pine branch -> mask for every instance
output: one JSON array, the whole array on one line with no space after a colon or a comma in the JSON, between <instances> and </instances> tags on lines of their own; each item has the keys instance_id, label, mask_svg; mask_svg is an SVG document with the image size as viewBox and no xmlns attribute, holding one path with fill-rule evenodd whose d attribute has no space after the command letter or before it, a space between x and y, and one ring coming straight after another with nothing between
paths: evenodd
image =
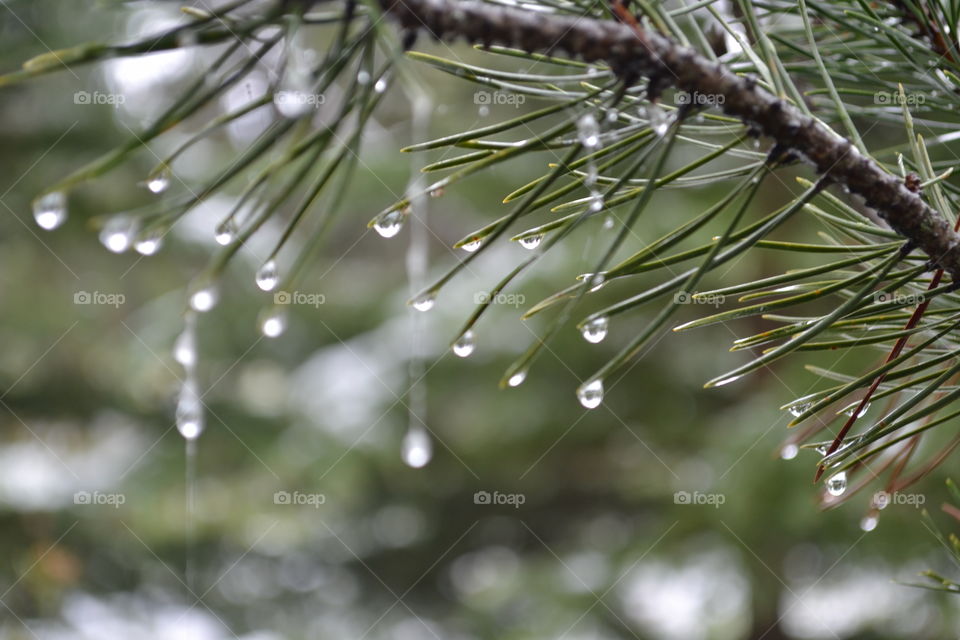
<instances>
[{"instance_id":1,"label":"pine branch","mask_svg":"<svg viewBox=\"0 0 960 640\"><path fill-rule=\"evenodd\" d=\"M954 282L960 282L960 237L947 221L901 181L832 130L759 86L752 77L743 77L662 35L635 25L507 8L466 0L380 0L383 10L394 17L408 32L425 31L437 39L454 40L461 37L472 43L494 44L547 53L560 50L589 62L604 61L627 82L647 76L652 100L666 87L713 98L727 114L738 117L810 163L821 174L863 198L895 231L925 252L933 264L950 273Z\"/></svg>"}]
</instances>

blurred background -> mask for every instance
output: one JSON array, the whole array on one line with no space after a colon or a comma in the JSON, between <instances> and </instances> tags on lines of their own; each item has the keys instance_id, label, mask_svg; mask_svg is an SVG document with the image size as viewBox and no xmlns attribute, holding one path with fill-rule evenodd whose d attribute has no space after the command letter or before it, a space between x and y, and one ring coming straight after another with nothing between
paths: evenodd
<instances>
[{"instance_id":1,"label":"blurred background","mask_svg":"<svg viewBox=\"0 0 960 640\"><path fill-rule=\"evenodd\" d=\"M501 374L549 319L519 320L522 311L589 270L601 247L599 227L575 236L523 279L479 326L475 353L463 360L448 351L474 300L527 254L512 242L493 248L445 290L433 310L413 320L405 265L411 229L384 240L365 223L402 193L420 159L398 151L413 140L409 102L397 88L372 122L341 222L309 268L301 290L323 304L291 304L288 331L276 340L262 337L256 319L271 297L253 284L267 241L241 251L220 285L220 303L198 322L199 377L207 423L190 456L172 417L183 370L171 353L183 326L187 284L217 248L213 230L243 184L207 201L176 226L157 255L112 254L97 241L96 216L142 205L154 197L140 184L152 166L187 136L174 131L103 179L70 193L70 220L52 234L36 227L29 203L45 186L135 135L214 54L192 48L69 70L0 91L0 416L0 546L0 638L299 639L538 639L957 638L960 600L903 585L927 567L948 575L956 569L911 504L890 505L872 532L859 527L870 496L821 512L812 451L780 459L789 415L777 407L816 388L802 356L718 390L703 391L703 381L741 362L721 346L756 331L761 321L666 335L624 375L608 382L605 403L591 412L580 407L573 390L650 318L651 310L620 316L603 344L590 345L570 326L516 389L498 390ZM9 0L0 4L0 70L11 71L28 57L89 40L124 41L179 20L179 2L80 2ZM506 212L501 197L544 171L526 160L475 176L427 203L430 281L457 262L451 243ZM496 122L537 104L478 104L474 87L422 66L410 65L434 92L428 138ZM268 107L192 147L176 166L181 189L214 175L275 116ZM710 205L717 192L692 189L662 193L639 231L648 241ZM430 431L433 457L420 469L404 463L401 444L421 395L426 399L413 421ZM774 273L789 267L778 253L757 251L736 265L734 277ZM948 466L912 488L946 530L939 508ZM264 90L266 76L255 73L222 102L234 106ZM425 375L411 395L408 365L418 323ZM77 103L77 91L124 97L122 104ZM784 200L770 183L756 206L765 213ZM490 64L487 56L460 45L456 55ZM591 295L591 309L602 307L607 288ZM442 53L444 48L423 41L418 49Z\"/></svg>"}]
</instances>

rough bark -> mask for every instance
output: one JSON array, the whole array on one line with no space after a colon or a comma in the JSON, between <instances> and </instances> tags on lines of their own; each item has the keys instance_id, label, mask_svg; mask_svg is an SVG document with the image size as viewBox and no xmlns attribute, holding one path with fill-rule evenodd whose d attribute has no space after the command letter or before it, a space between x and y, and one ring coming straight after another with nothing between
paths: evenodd
<instances>
[{"instance_id":1,"label":"rough bark","mask_svg":"<svg viewBox=\"0 0 960 640\"><path fill-rule=\"evenodd\" d=\"M461 37L472 43L495 44L539 52L561 51L588 62L605 62L624 78L648 77L652 88L671 86L686 92L715 97L725 113L739 118L796 153L830 179L858 195L897 232L926 253L934 265L950 273L954 282L960 282L960 237L937 211L928 206L920 195L907 188L901 178L893 176L835 132L757 85L752 78L739 76L725 67L658 33L617 22L547 14L464 0L380 0L383 10L397 20L405 30L426 32L436 38L451 41Z\"/></svg>"}]
</instances>

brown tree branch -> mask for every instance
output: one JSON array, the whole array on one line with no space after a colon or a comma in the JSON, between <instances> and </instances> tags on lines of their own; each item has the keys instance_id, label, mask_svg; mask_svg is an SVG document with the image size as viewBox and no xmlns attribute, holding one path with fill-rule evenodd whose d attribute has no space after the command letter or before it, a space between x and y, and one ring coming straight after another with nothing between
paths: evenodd
<instances>
[{"instance_id":1,"label":"brown tree branch","mask_svg":"<svg viewBox=\"0 0 960 640\"><path fill-rule=\"evenodd\" d=\"M425 31L436 38L451 41L461 37L472 43L495 44L539 52L561 51L588 62L607 62L616 73L628 80L643 76L648 78L653 89L669 86L691 93L715 97L725 113L739 118L805 159L820 173L863 198L894 230L928 254L932 264L945 269L956 283L960 283L960 238L947 221L895 176L886 171L829 128L758 86L752 78L738 76L729 69L658 33L617 22L547 14L464 0L380 0L381 7L408 31Z\"/></svg>"}]
</instances>

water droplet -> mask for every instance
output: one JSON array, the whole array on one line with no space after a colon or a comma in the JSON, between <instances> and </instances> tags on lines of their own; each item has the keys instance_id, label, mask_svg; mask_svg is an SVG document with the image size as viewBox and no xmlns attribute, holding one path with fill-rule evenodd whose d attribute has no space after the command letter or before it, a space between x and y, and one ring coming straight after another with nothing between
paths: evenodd
<instances>
[{"instance_id":1,"label":"water droplet","mask_svg":"<svg viewBox=\"0 0 960 640\"><path fill-rule=\"evenodd\" d=\"M580 117L577 124L578 130L578 138L583 146L590 150L594 149L599 146L600 142L599 131L599 126L593 114L587 113Z\"/></svg>"},{"instance_id":2,"label":"water droplet","mask_svg":"<svg viewBox=\"0 0 960 640\"><path fill-rule=\"evenodd\" d=\"M192 325L188 325L174 342L173 354L174 358L178 363L187 368L193 367L196 363L197 359L195 333Z\"/></svg>"},{"instance_id":3,"label":"water droplet","mask_svg":"<svg viewBox=\"0 0 960 640\"><path fill-rule=\"evenodd\" d=\"M384 93L388 87L388 83L385 78L381 78L376 81L374 88L375 93Z\"/></svg>"},{"instance_id":4,"label":"water droplet","mask_svg":"<svg viewBox=\"0 0 960 640\"><path fill-rule=\"evenodd\" d=\"M196 439L202 433L204 426L202 404L199 394L194 383L187 381L181 390L176 409L176 422L178 430L185 439L190 440Z\"/></svg>"},{"instance_id":5,"label":"water droplet","mask_svg":"<svg viewBox=\"0 0 960 640\"><path fill-rule=\"evenodd\" d=\"M271 259L264 263L257 271L255 277L256 284L262 291L272 291L277 285L279 281L279 274L277 265L275 261Z\"/></svg>"},{"instance_id":6,"label":"water droplet","mask_svg":"<svg viewBox=\"0 0 960 640\"><path fill-rule=\"evenodd\" d=\"M475 334L472 330L468 330L463 334L462 334L454 344L452 348L454 354L461 358L465 358L471 355L474 351L476 347L476 338Z\"/></svg>"},{"instance_id":7,"label":"water droplet","mask_svg":"<svg viewBox=\"0 0 960 640\"><path fill-rule=\"evenodd\" d=\"M475 238L460 246L460 248L469 253L472 253L476 251L480 248L482 244L482 239Z\"/></svg>"},{"instance_id":8,"label":"water droplet","mask_svg":"<svg viewBox=\"0 0 960 640\"><path fill-rule=\"evenodd\" d=\"M167 165L163 165L160 169L154 172L147 178L146 183L147 188L154 194L159 194L165 191L170 185L172 173L170 169Z\"/></svg>"},{"instance_id":9,"label":"water droplet","mask_svg":"<svg viewBox=\"0 0 960 640\"><path fill-rule=\"evenodd\" d=\"M538 235L526 236L519 239L519 244L524 248L528 250L533 250L537 248L541 243L544 237L543 234L536 234Z\"/></svg>"},{"instance_id":10,"label":"water droplet","mask_svg":"<svg viewBox=\"0 0 960 640\"><path fill-rule=\"evenodd\" d=\"M860 527L864 532L868 532L872 531L877 527L878 523L878 517L873 514L869 514L863 518L860 522Z\"/></svg>"},{"instance_id":11,"label":"water droplet","mask_svg":"<svg viewBox=\"0 0 960 640\"><path fill-rule=\"evenodd\" d=\"M527 370L524 369L516 372L509 377L508 382L508 387L517 387L522 384L525 380L527 376Z\"/></svg>"},{"instance_id":12,"label":"water droplet","mask_svg":"<svg viewBox=\"0 0 960 640\"><path fill-rule=\"evenodd\" d=\"M132 242L133 236L136 231L136 225L132 220L124 216L117 216L107 221L101 231L99 235L100 242L110 251L114 253L121 253L127 250L130 246Z\"/></svg>"},{"instance_id":13,"label":"water droplet","mask_svg":"<svg viewBox=\"0 0 960 640\"><path fill-rule=\"evenodd\" d=\"M588 409L593 409L597 407L602 403L604 391L603 386L603 382L599 378L582 384L577 391L577 396L582 406Z\"/></svg>"},{"instance_id":14,"label":"water droplet","mask_svg":"<svg viewBox=\"0 0 960 640\"><path fill-rule=\"evenodd\" d=\"M485 105L483 105L479 107L478 111L478 115L481 117L485 117L489 115L489 107Z\"/></svg>"},{"instance_id":15,"label":"water droplet","mask_svg":"<svg viewBox=\"0 0 960 640\"><path fill-rule=\"evenodd\" d=\"M603 316L592 319L581 327L581 334L586 341L595 344L604 340L608 332L609 321L607 317Z\"/></svg>"},{"instance_id":16,"label":"water droplet","mask_svg":"<svg viewBox=\"0 0 960 640\"><path fill-rule=\"evenodd\" d=\"M230 244L236 236L237 232L237 227L232 217L225 220L218 225L215 230L215 241L219 244L223 246Z\"/></svg>"},{"instance_id":17,"label":"water droplet","mask_svg":"<svg viewBox=\"0 0 960 640\"><path fill-rule=\"evenodd\" d=\"M430 190L429 195L433 198L438 198L444 195L445 191L442 186Z\"/></svg>"},{"instance_id":18,"label":"water droplet","mask_svg":"<svg viewBox=\"0 0 960 640\"><path fill-rule=\"evenodd\" d=\"M713 386L718 387L726 385L734 382L742 376L737 375L735 376L731 376L720 380L716 382Z\"/></svg>"},{"instance_id":19,"label":"water droplet","mask_svg":"<svg viewBox=\"0 0 960 640\"><path fill-rule=\"evenodd\" d=\"M38 225L45 230L50 231L56 229L64 223L67 217L66 198L62 192L55 192L45 194L35 200L33 206L35 220Z\"/></svg>"},{"instance_id":20,"label":"water droplet","mask_svg":"<svg viewBox=\"0 0 960 640\"><path fill-rule=\"evenodd\" d=\"M357 79L358 84L365 85L369 83L370 79L370 74L366 70L362 70L358 72Z\"/></svg>"},{"instance_id":21,"label":"water droplet","mask_svg":"<svg viewBox=\"0 0 960 640\"><path fill-rule=\"evenodd\" d=\"M190 307L197 312L205 312L211 310L216 304L218 300L218 295L216 290L212 285L195 291L190 295Z\"/></svg>"},{"instance_id":22,"label":"water droplet","mask_svg":"<svg viewBox=\"0 0 960 640\"><path fill-rule=\"evenodd\" d=\"M402 443L402 459L409 466L413 468L422 468L432 459L432 443L429 434L423 429L416 428L410 429L404 437Z\"/></svg>"},{"instance_id":23,"label":"water droplet","mask_svg":"<svg viewBox=\"0 0 960 640\"><path fill-rule=\"evenodd\" d=\"M846 491L847 485L847 477L846 472L841 471L827 479L826 486L827 491L831 496L838 497L842 495Z\"/></svg>"},{"instance_id":24,"label":"water droplet","mask_svg":"<svg viewBox=\"0 0 960 640\"><path fill-rule=\"evenodd\" d=\"M142 255L147 256L155 254L162 246L164 233L159 229L154 229L146 232L139 238L135 241L134 249Z\"/></svg>"},{"instance_id":25,"label":"water droplet","mask_svg":"<svg viewBox=\"0 0 960 640\"><path fill-rule=\"evenodd\" d=\"M266 337L271 338L279 337L285 331L287 324L286 315L282 309L274 308L269 308L261 315L260 326L261 333Z\"/></svg>"},{"instance_id":26,"label":"water droplet","mask_svg":"<svg viewBox=\"0 0 960 640\"><path fill-rule=\"evenodd\" d=\"M411 304L417 311L424 312L428 311L434 307L436 298L435 294L431 292L426 292L414 299Z\"/></svg>"},{"instance_id":27,"label":"water droplet","mask_svg":"<svg viewBox=\"0 0 960 640\"><path fill-rule=\"evenodd\" d=\"M787 443L789 444L784 445L780 452L780 457L784 460L790 460L794 459L798 455L799 449L798 445L791 443Z\"/></svg>"},{"instance_id":28,"label":"water droplet","mask_svg":"<svg viewBox=\"0 0 960 640\"><path fill-rule=\"evenodd\" d=\"M618 120L619 116L619 111L615 109L609 109L606 115L606 120L610 123L614 123Z\"/></svg>"},{"instance_id":29,"label":"water droplet","mask_svg":"<svg viewBox=\"0 0 960 640\"><path fill-rule=\"evenodd\" d=\"M606 217L603 224L603 229L608 230L612 229L615 224L615 217L611 214Z\"/></svg>"},{"instance_id":30,"label":"water droplet","mask_svg":"<svg viewBox=\"0 0 960 640\"><path fill-rule=\"evenodd\" d=\"M788 407L788 411L795 417L798 417L802 415L813 406L809 403L804 402L791 405Z\"/></svg>"},{"instance_id":31,"label":"water droplet","mask_svg":"<svg viewBox=\"0 0 960 640\"><path fill-rule=\"evenodd\" d=\"M859 403L850 406L847 410L844 411L845 415L849 416L853 416L859 406ZM860 418L868 412L871 403L867 403L859 412L856 418Z\"/></svg>"},{"instance_id":32,"label":"water droplet","mask_svg":"<svg viewBox=\"0 0 960 640\"><path fill-rule=\"evenodd\" d=\"M660 137L665 135L669 127L669 120L663 109L659 105L651 103L646 109L646 114L650 125L655 134Z\"/></svg>"},{"instance_id":33,"label":"water droplet","mask_svg":"<svg viewBox=\"0 0 960 640\"><path fill-rule=\"evenodd\" d=\"M405 221L405 214L400 210L394 210L385 212L377 216L374 222L374 229L381 237L388 238L396 236L400 231Z\"/></svg>"}]
</instances>

